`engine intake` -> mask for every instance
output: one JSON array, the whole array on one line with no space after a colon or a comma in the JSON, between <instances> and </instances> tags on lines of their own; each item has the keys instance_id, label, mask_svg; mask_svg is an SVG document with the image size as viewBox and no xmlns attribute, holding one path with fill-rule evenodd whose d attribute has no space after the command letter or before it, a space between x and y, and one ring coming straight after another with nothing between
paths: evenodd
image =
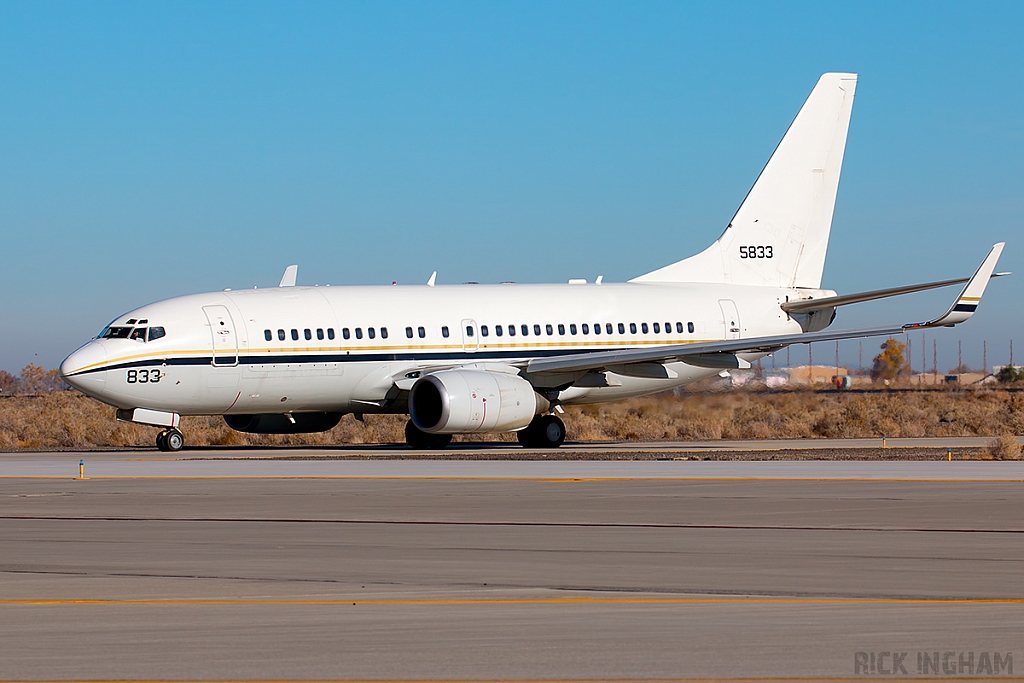
<instances>
[{"instance_id":1,"label":"engine intake","mask_svg":"<svg viewBox=\"0 0 1024 683\"><path fill-rule=\"evenodd\" d=\"M443 434L512 431L526 427L537 413L540 402L531 384L518 376L502 373L471 370L446 370L421 377L412 387L409 400L410 416L416 427L427 433Z\"/></svg>"},{"instance_id":2,"label":"engine intake","mask_svg":"<svg viewBox=\"0 0 1024 683\"><path fill-rule=\"evenodd\" d=\"M237 431L258 434L292 434L322 432L330 430L338 424L342 417L342 413L296 413L290 416L281 414L224 415L224 420L229 427Z\"/></svg>"}]
</instances>

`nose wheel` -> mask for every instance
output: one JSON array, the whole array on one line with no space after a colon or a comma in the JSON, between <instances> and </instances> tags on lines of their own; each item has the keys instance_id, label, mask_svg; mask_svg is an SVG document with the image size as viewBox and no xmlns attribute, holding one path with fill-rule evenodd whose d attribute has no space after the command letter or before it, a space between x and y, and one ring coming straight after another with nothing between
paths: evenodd
<instances>
[{"instance_id":1,"label":"nose wheel","mask_svg":"<svg viewBox=\"0 0 1024 683\"><path fill-rule=\"evenodd\" d=\"M161 431L156 438L156 443L158 450L166 452L178 452L184 447L184 438L181 432L175 428L169 430Z\"/></svg>"},{"instance_id":2,"label":"nose wheel","mask_svg":"<svg viewBox=\"0 0 1024 683\"><path fill-rule=\"evenodd\" d=\"M562 420L554 415L541 415L534 418L528 427L517 432L517 438L520 444L527 448L559 448L563 443L566 436L566 429Z\"/></svg>"}]
</instances>

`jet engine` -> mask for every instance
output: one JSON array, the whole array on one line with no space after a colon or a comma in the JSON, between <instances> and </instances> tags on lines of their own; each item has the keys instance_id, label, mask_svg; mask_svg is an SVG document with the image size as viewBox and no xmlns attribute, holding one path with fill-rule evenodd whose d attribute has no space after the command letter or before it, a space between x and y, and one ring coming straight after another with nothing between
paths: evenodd
<instances>
[{"instance_id":1,"label":"jet engine","mask_svg":"<svg viewBox=\"0 0 1024 683\"><path fill-rule=\"evenodd\" d=\"M438 434L514 431L528 426L544 402L538 397L530 383L518 376L504 373L472 370L445 370L421 377L412 387L409 400L410 417L415 426L424 432Z\"/></svg>"},{"instance_id":2,"label":"jet engine","mask_svg":"<svg viewBox=\"0 0 1024 683\"><path fill-rule=\"evenodd\" d=\"M279 414L231 415L224 415L224 420L229 427L237 431L258 434L296 434L328 431L338 424L342 416L342 413L296 413L291 415Z\"/></svg>"}]
</instances>

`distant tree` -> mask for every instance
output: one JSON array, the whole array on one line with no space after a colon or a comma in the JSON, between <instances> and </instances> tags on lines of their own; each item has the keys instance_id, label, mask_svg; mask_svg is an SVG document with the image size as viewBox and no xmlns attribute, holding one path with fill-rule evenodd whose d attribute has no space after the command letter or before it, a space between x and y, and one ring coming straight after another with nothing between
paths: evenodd
<instances>
[{"instance_id":1,"label":"distant tree","mask_svg":"<svg viewBox=\"0 0 1024 683\"><path fill-rule=\"evenodd\" d=\"M60 390L63 386L63 382L60 378L57 369L47 370L34 364L29 364L22 369L21 374L21 385L23 390L30 393L42 393Z\"/></svg>"},{"instance_id":2,"label":"distant tree","mask_svg":"<svg viewBox=\"0 0 1024 683\"><path fill-rule=\"evenodd\" d=\"M911 370L906 358L906 345L894 339L887 339L880 347L882 352L874 358L871 373L872 379L876 381L885 380L893 380L910 375Z\"/></svg>"},{"instance_id":3,"label":"distant tree","mask_svg":"<svg viewBox=\"0 0 1024 683\"><path fill-rule=\"evenodd\" d=\"M7 371L0 370L0 389L4 395L13 395L19 393L20 389L20 380Z\"/></svg>"},{"instance_id":4,"label":"distant tree","mask_svg":"<svg viewBox=\"0 0 1024 683\"><path fill-rule=\"evenodd\" d=\"M980 371L972 369L971 367L965 364L961 364L961 365L950 369L947 374L953 375L957 375L980 372Z\"/></svg>"},{"instance_id":5,"label":"distant tree","mask_svg":"<svg viewBox=\"0 0 1024 683\"><path fill-rule=\"evenodd\" d=\"M1024 381L1024 368L1016 367L1008 365L1002 368L996 375L997 380L1001 383L1012 383L1020 381Z\"/></svg>"}]
</instances>

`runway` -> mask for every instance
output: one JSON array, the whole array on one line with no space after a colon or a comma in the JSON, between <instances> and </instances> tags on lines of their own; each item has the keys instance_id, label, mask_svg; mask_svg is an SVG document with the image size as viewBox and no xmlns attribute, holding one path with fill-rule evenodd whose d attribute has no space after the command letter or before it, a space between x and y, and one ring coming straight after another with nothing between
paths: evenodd
<instances>
[{"instance_id":1,"label":"runway","mask_svg":"<svg viewBox=\"0 0 1024 683\"><path fill-rule=\"evenodd\" d=\"M972 675L982 653L1020 653L1024 612L1024 521L1024 462L849 462L293 460L132 459L134 453L87 454L90 480L47 474L76 464L80 454L5 455L0 460L0 679L81 680L547 680L873 679L855 668L856 653L909 653L900 664L916 677L918 652L973 653Z\"/></svg>"}]
</instances>

